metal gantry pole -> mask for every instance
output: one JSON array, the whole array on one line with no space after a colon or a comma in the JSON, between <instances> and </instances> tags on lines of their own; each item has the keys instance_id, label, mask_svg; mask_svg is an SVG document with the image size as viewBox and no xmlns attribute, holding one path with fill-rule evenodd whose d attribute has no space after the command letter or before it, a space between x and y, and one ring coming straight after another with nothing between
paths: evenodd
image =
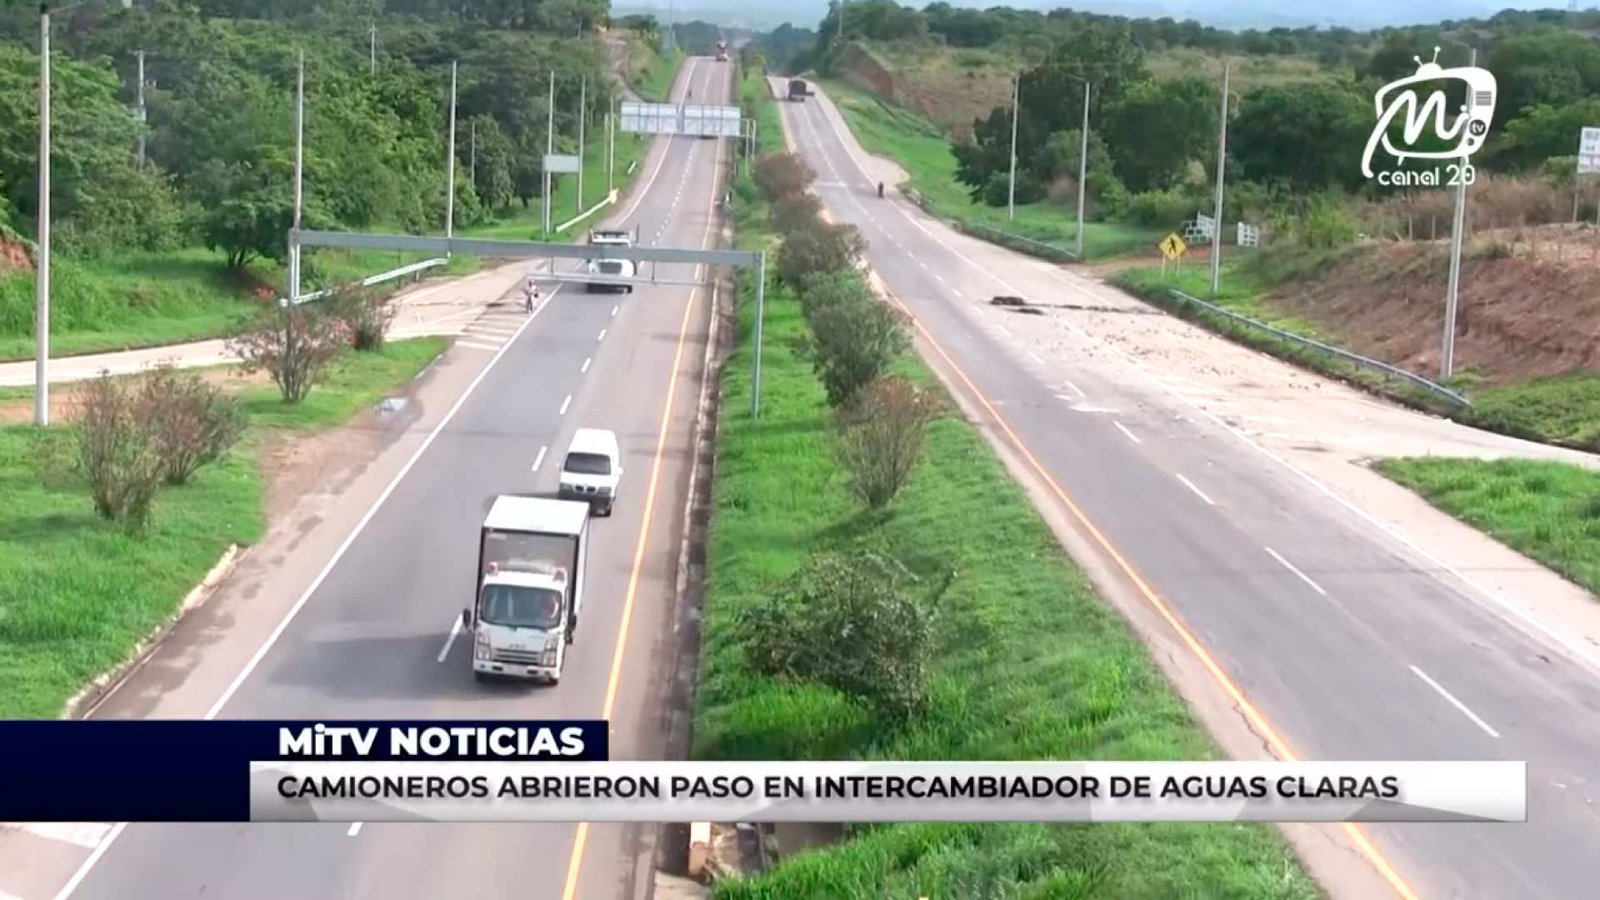
<instances>
[{"instance_id":1,"label":"metal gantry pole","mask_svg":"<svg viewBox=\"0 0 1600 900\"><path fill-rule=\"evenodd\" d=\"M760 410L761 363L762 359L762 338L764 326L764 299L766 275L766 251L761 251L758 258L757 271L757 304L754 343L754 362L752 383L751 414L752 418L758 418Z\"/></svg>"},{"instance_id":2,"label":"metal gantry pole","mask_svg":"<svg viewBox=\"0 0 1600 900\"><path fill-rule=\"evenodd\" d=\"M1214 298L1219 294L1221 244L1224 230L1223 215L1226 144L1231 62L1224 58L1224 65L1219 133L1211 255L1211 293Z\"/></svg>"},{"instance_id":3,"label":"metal gantry pole","mask_svg":"<svg viewBox=\"0 0 1600 900\"><path fill-rule=\"evenodd\" d=\"M1020 101L1020 73L1014 81L1011 139L1009 162L1008 197L1008 220L1014 220L1014 205L1017 156L1016 148L1018 127L1018 117Z\"/></svg>"},{"instance_id":4,"label":"metal gantry pole","mask_svg":"<svg viewBox=\"0 0 1600 900\"><path fill-rule=\"evenodd\" d=\"M450 106L447 145L447 187L446 210L446 238L453 237L453 219L455 199L455 184L456 134L457 110L456 106L458 63L452 61L450 95ZM451 255L447 250L446 257Z\"/></svg>"},{"instance_id":5,"label":"metal gantry pole","mask_svg":"<svg viewBox=\"0 0 1600 900\"><path fill-rule=\"evenodd\" d=\"M303 210L304 134L304 107L305 57L303 49L298 57L295 126L295 164L293 194L293 215L294 231L298 233L302 229ZM292 305L298 303L301 293L301 249L297 241L289 248L290 262L288 299Z\"/></svg>"},{"instance_id":6,"label":"metal gantry pole","mask_svg":"<svg viewBox=\"0 0 1600 900\"><path fill-rule=\"evenodd\" d=\"M548 167L548 158L553 152L555 79L555 74L553 68L550 72L550 80L548 104L546 155L545 164L541 167L543 171L543 232L548 235L551 229L551 199L552 179Z\"/></svg>"},{"instance_id":7,"label":"metal gantry pole","mask_svg":"<svg viewBox=\"0 0 1600 900\"><path fill-rule=\"evenodd\" d=\"M1458 311L1460 275L1465 226L1466 191L1468 156L1462 156L1458 177L1453 218L1453 224L1440 367L1441 380L1453 377L1455 336ZM1466 111L1469 117L1473 107L1473 92L1469 88L1466 99ZM1469 48L1471 53L1470 65L1476 66L1476 48Z\"/></svg>"},{"instance_id":8,"label":"metal gantry pole","mask_svg":"<svg viewBox=\"0 0 1600 900\"><path fill-rule=\"evenodd\" d=\"M1080 172L1078 182L1076 252L1079 260L1083 260L1087 169L1090 101L1091 83L1086 79L1084 83L1084 98L1080 156Z\"/></svg>"},{"instance_id":9,"label":"metal gantry pole","mask_svg":"<svg viewBox=\"0 0 1600 900\"><path fill-rule=\"evenodd\" d=\"M585 75L578 80L578 209L576 213L584 212L584 133L586 126L584 120L589 119L589 75Z\"/></svg>"},{"instance_id":10,"label":"metal gantry pole","mask_svg":"<svg viewBox=\"0 0 1600 900\"><path fill-rule=\"evenodd\" d=\"M35 366L36 372L35 423L40 427L49 426L50 410L48 373L49 357L50 223L51 85L50 52L50 20L48 3L40 3L39 161L38 210L36 279Z\"/></svg>"}]
</instances>

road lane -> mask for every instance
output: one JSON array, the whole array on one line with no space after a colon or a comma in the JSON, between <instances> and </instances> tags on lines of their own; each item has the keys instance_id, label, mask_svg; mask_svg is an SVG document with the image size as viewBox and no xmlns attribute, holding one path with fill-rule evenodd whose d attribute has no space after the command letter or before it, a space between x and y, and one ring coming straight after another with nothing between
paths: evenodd
<instances>
[{"instance_id":1,"label":"road lane","mask_svg":"<svg viewBox=\"0 0 1600 900\"><path fill-rule=\"evenodd\" d=\"M1401 874L1390 887L1435 895L1576 897L1590 894L1589 862L1600 850L1592 785L1600 773L1591 750L1600 739L1600 691L1593 671L1541 635L1519 626L1431 564L1176 399L1174 391L1156 390L1108 347L1084 340L1082 361L1070 366L1070 389L1046 383L975 323L963 306L1011 293L1042 302L1094 302L1034 260L956 235L899 200L880 200L820 102L780 104L792 138L818 175L818 190L832 214L863 229L874 270L1001 414L1042 465L1179 616L1295 752L1309 758L1510 758L1530 761L1530 822L1526 825L1414 825L1369 827L1383 855ZM1444 699L1418 668L1493 727L1493 735ZM1211 502L1204 502L1177 478L1191 478Z\"/></svg>"},{"instance_id":2,"label":"road lane","mask_svg":"<svg viewBox=\"0 0 1600 900\"><path fill-rule=\"evenodd\" d=\"M682 400L696 390L709 306L684 286L639 287L630 295L586 295L570 288L554 294L388 498L220 712L226 717L401 717L574 718L598 716L617 682L624 696L648 692L647 676L660 666L662 614L671 607L677 529L688 471L685 460L692 409ZM271 826L139 825L127 827L76 887L73 897L333 897L374 895L561 896L573 837L571 825L427 826L372 823L354 832L344 824ZM561 686L478 685L470 675L465 640L444 649L459 610L470 601L478 526L494 494L554 490L558 466L531 467L541 447L557 460L576 426L615 428L624 451L624 478L613 517L595 520L584 617ZM679 138L661 148L652 184L612 225L664 228L661 244L698 247L711 237L722 142ZM728 67L692 58L679 78L677 96L691 88L703 97L728 95ZM613 659L624 621L623 599L638 560L640 604L653 612L633 618L630 651L616 668ZM591 837L587 858L631 866L626 828ZM632 722L617 722L613 754L629 754L646 741ZM646 495L663 422L670 428L653 504ZM624 885L596 877L583 896L615 895ZM636 554L640 532L650 535L646 556ZM675 403L665 409L669 384L677 385Z\"/></svg>"}]
</instances>

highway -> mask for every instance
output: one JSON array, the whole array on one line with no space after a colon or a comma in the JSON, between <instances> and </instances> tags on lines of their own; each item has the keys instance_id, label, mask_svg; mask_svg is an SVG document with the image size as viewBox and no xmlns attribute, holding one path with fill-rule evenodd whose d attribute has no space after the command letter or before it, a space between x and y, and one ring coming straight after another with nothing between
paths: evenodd
<instances>
[{"instance_id":1,"label":"highway","mask_svg":"<svg viewBox=\"0 0 1600 900\"><path fill-rule=\"evenodd\" d=\"M659 758L664 740L660 698L669 664L675 576L689 476L689 447L711 312L708 291L680 286L638 286L633 294L586 294L571 286L553 293L533 316L501 314L505 342L458 341L436 376L452 383L409 429L410 458L382 476L387 485L369 506L358 484L318 516L339 521L343 540L292 542L247 589L227 591L207 619L259 636L250 603L284 609L276 626L250 646L225 646L215 627L185 631L96 712L99 716L187 715L225 718L611 718L613 758ZM136 824L112 830L70 876L57 897L162 900L185 897L268 898L364 897L553 898L633 896L650 884L644 828L555 824L449 826L377 823L310 825ZM594 520L583 624L559 687L476 684L469 668L470 643L452 629L471 598L479 524L496 494L553 491L565 445L577 426L616 430L623 449L625 471L613 517ZM709 247L719 227L715 213L725 141L658 138L639 171L642 190L624 201L608 225L641 228L642 244ZM731 66L691 57L680 71L673 96L728 97ZM661 266L661 277L690 278L692 266Z\"/></svg>"},{"instance_id":2,"label":"highway","mask_svg":"<svg viewBox=\"0 0 1600 900\"><path fill-rule=\"evenodd\" d=\"M1141 363L1085 334L1070 355L1047 361L1063 380L1046 379L978 325L978 309L1000 294L1039 303L1138 305L1076 275L954 232L898 196L879 200L869 162L823 94L801 103L779 103L791 143L818 174L816 188L832 217L862 229L872 271L915 319L931 360L1050 489L1046 504L1070 512L1089 547L1175 636L1167 652L1189 655L1272 754L1309 759L1515 759L1529 762L1529 821L1526 825L1448 824L1367 825L1343 837L1397 896L1593 897L1593 871L1600 847L1595 801L1600 794L1600 684L1592 655L1514 616L1394 538L1241 432L1188 406ZM1017 315L1011 328L1026 329L1030 318Z\"/></svg>"}]
</instances>

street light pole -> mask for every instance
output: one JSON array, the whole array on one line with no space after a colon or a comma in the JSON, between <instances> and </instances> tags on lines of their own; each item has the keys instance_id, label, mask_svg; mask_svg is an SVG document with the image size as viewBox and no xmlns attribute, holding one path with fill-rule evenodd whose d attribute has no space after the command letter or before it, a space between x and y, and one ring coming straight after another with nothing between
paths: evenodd
<instances>
[{"instance_id":1,"label":"street light pole","mask_svg":"<svg viewBox=\"0 0 1600 900\"><path fill-rule=\"evenodd\" d=\"M1445 315L1440 366L1440 380L1452 378L1454 366L1455 335L1458 310L1460 274L1465 225L1466 190L1467 178L1465 173L1469 158L1463 155L1458 173L1454 212ZM1466 94L1466 111L1469 117L1473 106L1473 90L1467 89ZM1476 67L1476 48L1469 47L1471 55L1469 65Z\"/></svg>"},{"instance_id":2,"label":"street light pole","mask_svg":"<svg viewBox=\"0 0 1600 900\"><path fill-rule=\"evenodd\" d=\"M137 57L136 117L140 126L137 149L137 159L138 167L142 169L146 161L146 136L145 125L147 121L147 114L145 98L145 51L138 50Z\"/></svg>"},{"instance_id":3,"label":"street light pole","mask_svg":"<svg viewBox=\"0 0 1600 900\"><path fill-rule=\"evenodd\" d=\"M584 196L584 167L586 128L586 75L580 79L580 95L578 117L578 156L579 162L577 176L577 187L575 209L575 214L581 214L583 210Z\"/></svg>"},{"instance_id":4,"label":"street light pole","mask_svg":"<svg viewBox=\"0 0 1600 900\"><path fill-rule=\"evenodd\" d=\"M450 104L447 146L447 183L446 238L453 238L453 219L455 196L456 125L457 117L457 109L456 104L458 63L453 61L451 73Z\"/></svg>"},{"instance_id":5,"label":"street light pole","mask_svg":"<svg viewBox=\"0 0 1600 900\"><path fill-rule=\"evenodd\" d=\"M297 67L295 162L293 193L293 216L294 230L297 234L302 228L304 150L304 88L305 60L303 49L299 54ZM289 298L291 306L299 302L301 283L301 248L297 239L290 248L289 273Z\"/></svg>"},{"instance_id":6,"label":"street light pole","mask_svg":"<svg viewBox=\"0 0 1600 900\"><path fill-rule=\"evenodd\" d=\"M615 147L616 115L616 100L613 96L610 112L607 117L607 173L608 193L614 189Z\"/></svg>"},{"instance_id":7,"label":"street light pole","mask_svg":"<svg viewBox=\"0 0 1600 900\"><path fill-rule=\"evenodd\" d=\"M1227 124L1231 62L1224 58L1224 66L1219 133L1211 255L1211 293L1214 298L1219 294L1221 243L1224 231L1223 218L1223 209Z\"/></svg>"},{"instance_id":8,"label":"street light pole","mask_svg":"<svg viewBox=\"0 0 1600 900\"><path fill-rule=\"evenodd\" d=\"M375 77L376 69L376 29L375 22L369 23L369 74Z\"/></svg>"},{"instance_id":9,"label":"street light pole","mask_svg":"<svg viewBox=\"0 0 1600 900\"><path fill-rule=\"evenodd\" d=\"M48 370L49 348L50 204L50 114L51 110L50 23L48 3L40 2L40 75L39 98L40 107L38 215L36 278L35 366L36 372L35 424L42 427L49 425L49 393Z\"/></svg>"},{"instance_id":10,"label":"street light pole","mask_svg":"<svg viewBox=\"0 0 1600 900\"><path fill-rule=\"evenodd\" d=\"M1017 157L1016 149L1020 98L1020 74L1014 81L1012 120L1008 188L1008 220L1014 220L1015 179L1016 175Z\"/></svg>"},{"instance_id":11,"label":"street light pole","mask_svg":"<svg viewBox=\"0 0 1600 900\"><path fill-rule=\"evenodd\" d=\"M477 188L476 175L476 155L477 151L476 128L476 117L469 124L469 142L470 146L469 161L469 177L476 193Z\"/></svg>"},{"instance_id":12,"label":"street light pole","mask_svg":"<svg viewBox=\"0 0 1600 900\"><path fill-rule=\"evenodd\" d=\"M1083 119L1081 131L1080 170L1078 182L1076 253L1079 260L1083 258L1084 246L1085 210L1089 125L1090 97L1091 86L1089 80L1084 80L1084 91Z\"/></svg>"},{"instance_id":13,"label":"street light pole","mask_svg":"<svg viewBox=\"0 0 1600 900\"><path fill-rule=\"evenodd\" d=\"M550 79L549 96L547 106L548 111L546 156L543 167L543 232L548 235L551 229L551 197L552 179L548 168L549 158L553 151L555 81L555 72L550 70Z\"/></svg>"}]
</instances>

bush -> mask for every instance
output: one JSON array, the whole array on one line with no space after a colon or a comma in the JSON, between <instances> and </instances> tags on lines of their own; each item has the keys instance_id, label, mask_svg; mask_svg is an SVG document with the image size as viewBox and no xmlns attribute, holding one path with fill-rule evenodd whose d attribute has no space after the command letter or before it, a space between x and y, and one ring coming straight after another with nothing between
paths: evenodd
<instances>
[{"instance_id":1,"label":"bush","mask_svg":"<svg viewBox=\"0 0 1600 900\"><path fill-rule=\"evenodd\" d=\"M230 350L242 358L246 372L267 370L287 403L297 403L304 399L329 363L343 351L347 342L341 323L324 308L310 303L290 308L270 310L261 315L248 329L228 343Z\"/></svg>"},{"instance_id":2,"label":"bush","mask_svg":"<svg viewBox=\"0 0 1600 900\"><path fill-rule=\"evenodd\" d=\"M170 484L185 484L201 466L220 459L242 436L249 421L239 402L193 373L183 373L164 365L141 378L141 406L152 433L152 439L162 462L164 480Z\"/></svg>"},{"instance_id":3,"label":"bush","mask_svg":"<svg viewBox=\"0 0 1600 900\"><path fill-rule=\"evenodd\" d=\"M805 193L815 179L815 173L798 157L790 153L776 153L765 155L757 159L753 172L755 180L769 199L775 201L788 195Z\"/></svg>"},{"instance_id":4,"label":"bush","mask_svg":"<svg viewBox=\"0 0 1600 900\"><path fill-rule=\"evenodd\" d=\"M772 202L771 220L776 230L784 235L809 227L820 222L821 202L815 195L808 192L800 192L781 196Z\"/></svg>"},{"instance_id":5,"label":"bush","mask_svg":"<svg viewBox=\"0 0 1600 900\"><path fill-rule=\"evenodd\" d=\"M1175 228L1184 222L1193 218L1200 209L1202 201L1179 189L1163 189L1130 194L1120 205L1117 216L1127 223L1149 227Z\"/></svg>"},{"instance_id":6,"label":"bush","mask_svg":"<svg viewBox=\"0 0 1600 900\"><path fill-rule=\"evenodd\" d=\"M1314 198L1308 203L1306 211L1297 224L1298 238L1303 245L1317 249L1335 249L1352 243L1356 240L1358 232L1356 222L1345 210L1337 199L1319 196Z\"/></svg>"},{"instance_id":7,"label":"bush","mask_svg":"<svg viewBox=\"0 0 1600 900\"><path fill-rule=\"evenodd\" d=\"M381 294L363 288L340 293L334 303L333 313L343 325L352 347L358 351L381 351L386 344L387 331L399 310Z\"/></svg>"},{"instance_id":8,"label":"bush","mask_svg":"<svg viewBox=\"0 0 1600 900\"><path fill-rule=\"evenodd\" d=\"M96 511L105 519L138 529L148 522L153 502L167 468L146 412L148 393L137 380L117 379L106 373L83 384L76 390L74 424L77 469L87 482Z\"/></svg>"},{"instance_id":9,"label":"bush","mask_svg":"<svg viewBox=\"0 0 1600 900\"><path fill-rule=\"evenodd\" d=\"M900 588L903 581L911 577L898 563L873 553L855 552L816 556L777 589L741 612L734 629L750 667L766 675L821 683L868 704L885 717L902 721L922 708L926 700L929 665L933 650L933 624L930 610Z\"/></svg>"},{"instance_id":10,"label":"bush","mask_svg":"<svg viewBox=\"0 0 1600 900\"><path fill-rule=\"evenodd\" d=\"M905 379L886 376L867 385L836 417L835 428L836 448L843 467L851 475L851 488L871 509L882 509L893 499L909 478L921 453L928 427L941 411L935 394L921 390Z\"/></svg>"},{"instance_id":11,"label":"bush","mask_svg":"<svg viewBox=\"0 0 1600 900\"><path fill-rule=\"evenodd\" d=\"M779 252L777 270L779 277L787 283L798 288L807 275L855 267L866 247L866 240L855 227L847 224L829 224L816 219L786 235Z\"/></svg>"},{"instance_id":12,"label":"bush","mask_svg":"<svg viewBox=\"0 0 1600 900\"><path fill-rule=\"evenodd\" d=\"M814 342L813 366L824 386L830 403L837 407L848 404L861 389L880 376L894 359L908 348L909 342L903 326L903 315L877 300L840 299L836 302L820 302L814 298L807 315Z\"/></svg>"}]
</instances>

